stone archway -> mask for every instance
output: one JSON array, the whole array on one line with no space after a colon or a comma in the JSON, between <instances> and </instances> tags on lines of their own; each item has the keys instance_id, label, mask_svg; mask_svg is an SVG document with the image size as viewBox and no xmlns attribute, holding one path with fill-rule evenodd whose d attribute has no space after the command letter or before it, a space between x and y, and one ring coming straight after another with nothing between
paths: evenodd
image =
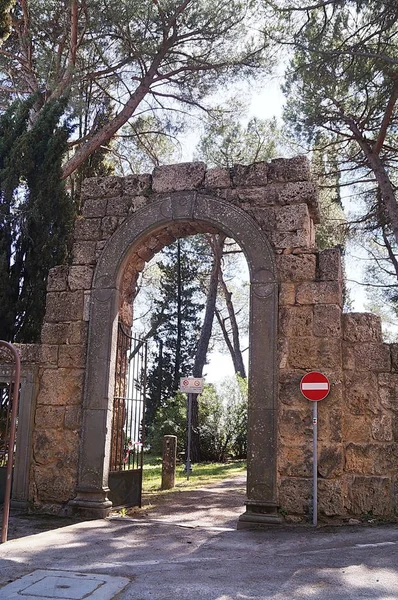
<instances>
[{"instance_id":1,"label":"stone archway","mask_svg":"<svg viewBox=\"0 0 398 600\"><path fill-rule=\"evenodd\" d=\"M94 516L106 516L112 504L107 500L111 422L118 316L124 277L142 247L152 247L154 255L160 248L153 241L162 230L172 227L177 238L186 235L187 227L193 231L222 231L237 241L246 256L250 275L249 380L248 465L246 513L240 517L240 526L257 522L279 522L277 511L277 455L276 442L277 420L277 383L276 360L277 296L278 289L274 257L269 241L257 223L239 207L209 194L199 194L195 191L169 193L145 206L124 221L108 241L96 267L92 287L87 365L83 406L83 435L81 441L77 493L72 505Z\"/></svg>"}]
</instances>

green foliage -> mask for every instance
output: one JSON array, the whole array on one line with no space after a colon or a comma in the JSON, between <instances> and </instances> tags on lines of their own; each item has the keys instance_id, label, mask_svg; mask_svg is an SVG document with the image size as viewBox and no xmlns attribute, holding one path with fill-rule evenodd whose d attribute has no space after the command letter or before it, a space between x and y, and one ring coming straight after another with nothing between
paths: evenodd
<instances>
[{"instance_id":1,"label":"green foliage","mask_svg":"<svg viewBox=\"0 0 398 600\"><path fill-rule=\"evenodd\" d=\"M204 391L199 400L199 418L200 452L202 460L223 462L229 458L241 459L247 457L247 381L239 377L223 380L221 395L217 392L213 385L206 385Z\"/></svg>"},{"instance_id":2,"label":"green foliage","mask_svg":"<svg viewBox=\"0 0 398 600\"><path fill-rule=\"evenodd\" d=\"M151 454L162 454L163 436L168 435L173 435L177 436L177 453L183 452L186 444L187 408L187 395L177 392L173 397L164 402L163 406L159 407L151 424L148 429L147 439L146 440L150 448Z\"/></svg>"},{"instance_id":3,"label":"green foliage","mask_svg":"<svg viewBox=\"0 0 398 600\"><path fill-rule=\"evenodd\" d=\"M186 238L172 244L163 251L158 265L160 272L160 279L158 292L153 304L152 325L156 323L156 329L153 338L158 345L156 354L153 358L148 378L147 424L150 424L158 408L177 391L180 377L191 375L201 326L201 311L203 307L202 296L198 279L198 274L203 267L203 257L198 253L194 243L191 238Z\"/></svg>"},{"instance_id":4,"label":"green foliage","mask_svg":"<svg viewBox=\"0 0 398 600\"><path fill-rule=\"evenodd\" d=\"M32 125L29 120L30 112L38 97L33 96L26 101L14 103L0 119L0 274L1 281L0 302L0 339L12 341L34 342L38 341L45 310L46 283L49 269L64 262L67 256L69 239L74 213L73 206L61 180L61 164L70 130L67 124L59 124L65 109L65 100L49 102Z\"/></svg>"},{"instance_id":5,"label":"green foliage","mask_svg":"<svg viewBox=\"0 0 398 600\"><path fill-rule=\"evenodd\" d=\"M281 138L276 119L262 120L254 117L244 126L241 121L244 108L240 103L233 103L232 108L219 107L211 111L204 125L204 130L197 148L196 157L205 162L210 166L231 168L234 164L249 164L261 161L268 161L276 156L277 148Z\"/></svg>"},{"instance_id":6,"label":"green foliage","mask_svg":"<svg viewBox=\"0 0 398 600\"><path fill-rule=\"evenodd\" d=\"M224 380L221 394L210 384L206 385L204 391L199 397L199 427L200 455L202 461L210 461L223 462L230 458L237 459L247 458L247 381L239 377ZM163 435L176 435L178 452L183 452L186 446L187 430L187 395L177 392L173 397L164 402L163 406L159 408L153 421L149 428L147 439L152 454L162 453Z\"/></svg>"},{"instance_id":7,"label":"green foliage","mask_svg":"<svg viewBox=\"0 0 398 600\"><path fill-rule=\"evenodd\" d=\"M219 88L228 86L235 80L252 79L268 70L272 60L266 50L267 41L257 24L263 17L261 0L197 0L183 3L179 0L142 1L120 0L93 0L83 3L66 0L27 0L15 5L12 31L4 46L6 52L0 55L0 106L6 105L10 98L25 97L32 90L43 90L43 96L34 111L39 112L47 101L63 95L68 96L68 113L73 115L76 123L85 125L75 134L74 147L79 157L70 169L72 173L93 152L109 142L120 128L127 123L139 125L138 118L154 117L163 120L164 114L175 115L180 124L186 110L197 109L203 99ZM99 130L95 126L95 119L105 96L111 100L114 113Z\"/></svg>"}]
</instances>

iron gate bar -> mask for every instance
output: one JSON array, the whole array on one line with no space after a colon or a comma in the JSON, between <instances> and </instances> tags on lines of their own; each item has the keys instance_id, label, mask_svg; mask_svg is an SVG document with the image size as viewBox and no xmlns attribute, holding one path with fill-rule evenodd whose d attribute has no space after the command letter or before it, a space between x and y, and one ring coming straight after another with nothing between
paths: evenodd
<instances>
[{"instance_id":1,"label":"iron gate bar","mask_svg":"<svg viewBox=\"0 0 398 600\"><path fill-rule=\"evenodd\" d=\"M115 377L115 390L113 410L110 470L117 471L135 469L142 469L143 461L144 427L146 384L146 373L147 345L146 341L132 336L126 332L123 325L119 323Z\"/></svg>"},{"instance_id":2,"label":"iron gate bar","mask_svg":"<svg viewBox=\"0 0 398 600\"><path fill-rule=\"evenodd\" d=\"M14 461L14 450L16 429L18 409L18 405L20 382L21 366L19 353L13 345L7 342L0 340L0 347L4 347L10 351L14 359L14 365L10 375L9 398L11 398L11 391L13 394L12 405L8 443L7 461L6 482L3 510L3 517L1 539L1 544L7 541L11 493L12 472ZM7 439L5 441L7 447Z\"/></svg>"}]
</instances>

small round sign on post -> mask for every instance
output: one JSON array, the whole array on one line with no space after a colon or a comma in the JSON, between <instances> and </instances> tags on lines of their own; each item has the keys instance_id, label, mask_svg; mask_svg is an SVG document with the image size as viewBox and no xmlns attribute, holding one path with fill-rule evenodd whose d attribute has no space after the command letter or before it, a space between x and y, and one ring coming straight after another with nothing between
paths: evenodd
<instances>
[{"instance_id":1,"label":"small round sign on post","mask_svg":"<svg viewBox=\"0 0 398 600\"><path fill-rule=\"evenodd\" d=\"M302 377L300 384L300 391L306 399L313 402L313 487L313 524L317 526L317 424L318 420L317 415L317 402L326 398L330 391L330 383L327 377L323 374L316 371L308 373Z\"/></svg>"},{"instance_id":2,"label":"small round sign on post","mask_svg":"<svg viewBox=\"0 0 398 600\"><path fill-rule=\"evenodd\" d=\"M327 377L323 374L319 372L315 371L306 374L302 379L300 385L300 389L305 398L311 401L319 401L324 399L328 394L330 390L330 383Z\"/></svg>"}]
</instances>

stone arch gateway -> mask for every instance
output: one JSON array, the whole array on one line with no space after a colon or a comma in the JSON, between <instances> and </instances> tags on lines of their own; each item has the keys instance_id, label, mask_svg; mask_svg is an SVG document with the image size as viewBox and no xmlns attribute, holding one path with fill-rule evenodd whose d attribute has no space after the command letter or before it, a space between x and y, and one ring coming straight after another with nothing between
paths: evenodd
<instances>
[{"instance_id":1,"label":"stone arch gateway","mask_svg":"<svg viewBox=\"0 0 398 600\"><path fill-rule=\"evenodd\" d=\"M149 239L156 240L157 234L172 225L176 237L181 236L179 225L189 225L193 231L217 230L235 239L245 254L250 272L249 391L247 510L241 518L242 524L254 521L279 522L277 511L276 478L277 463L276 434L277 428L276 357L277 298L278 286L273 252L267 237L256 222L240 208L214 196L189 191L170 193L139 210L124 221L108 241L95 270L92 288L85 391L83 403L83 429L86 433L81 441L77 495L72 505L103 517L109 510L111 503L107 500L111 419L117 332L121 283L131 255Z\"/></svg>"},{"instance_id":2,"label":"stone arch gateway","mask_svg":"<svg viewBox=\"0 0 398 600\"><path fill-rule=\"evenodd\" d=\"M86 179L82 189L83 214L76 219L71 264L53 268L48 277L46 311L40 345L20 345L22 375L32 377L30 416L25 425L31 432L31 446L25 450L28 467L22 474L24 485L15 488L14 500L27 503L32 509L59 514L75 512L91 517L107 516L112 505L107 498L110 436L117 315L129 325L135 276L158 250L180 237L203 231L222 231L236 239L247 256L251 279L250 402L247 507L238 524L242 528L283 521L296 523L308 520L312 510L312 431L311 404L300 394L300 380L307 371L322 371L331 381L331 392L318 408L318 504L320 517L358 518L367 514L394 519L398 513L398 344L383 343L380 319L372 314L343 312L341 255L339 249L318 250L315 241L315 226L320 220L316 185L311 176L309 164L304 156L226 169L208 169L202 162L157 167L152 174Z\"/></svg>"}]
</instances>

